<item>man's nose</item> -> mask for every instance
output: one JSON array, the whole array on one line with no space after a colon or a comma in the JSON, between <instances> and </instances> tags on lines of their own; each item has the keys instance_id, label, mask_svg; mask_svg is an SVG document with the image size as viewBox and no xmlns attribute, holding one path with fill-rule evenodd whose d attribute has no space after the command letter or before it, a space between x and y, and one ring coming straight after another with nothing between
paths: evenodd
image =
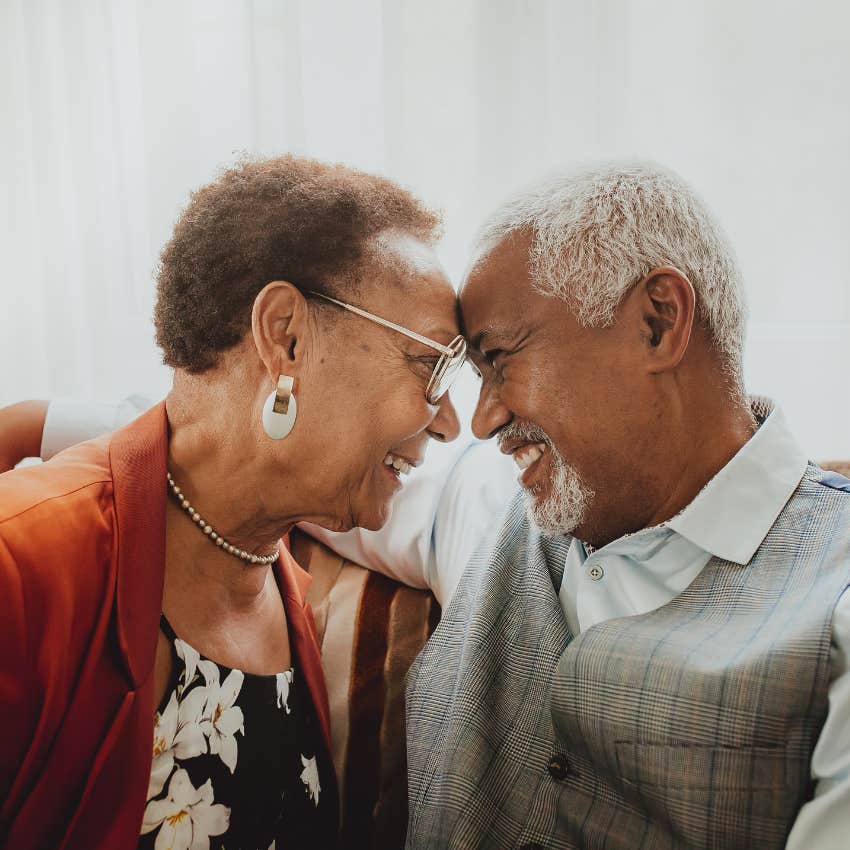
<instances>
[{"instance_id":1,"label":"man's nose","mask_svg":"<svg viewBox=\"0 0 850 850\"><path fill-rule=\"evenodd\" d=\"M512 420L512 414L508 407L503 404L497 392L485 381L481 386L478 400L472 420L472 430L476 438L483 440L490 439L502 428Z\"/></svg>"},{"instance_id":2,"label":"man's nose","mask_svg":"<svg viewBox=\"0 0 850 850\"><path fill-rule=\"evenodd\" d=\"M437 402L438 411L428 429L430 436L441 442L449 442L455 440L460 432L459 418L448 391Z\"/></svg>"}]
</instances>

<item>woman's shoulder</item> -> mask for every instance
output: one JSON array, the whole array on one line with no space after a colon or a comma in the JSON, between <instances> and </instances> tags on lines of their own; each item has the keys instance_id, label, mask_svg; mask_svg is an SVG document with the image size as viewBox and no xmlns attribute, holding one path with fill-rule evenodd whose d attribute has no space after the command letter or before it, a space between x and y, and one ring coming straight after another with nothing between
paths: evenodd
<instances>
[{"instance_id":1,"label":"woman's shoulder","mask_svg":"<svg viewBox=\"0 0 850 850\"><path fill-rule=\"evenodd\" d=\"M106 436L77 445L61 453L47 463L19 468L0 475L0 535L13 524L28 525L60 519L66 504L73 504L76 513L88 500L95 506L102 504L103 490L111 488L112 481L108 455L110 434Z\"/></svg>"},{"instance_id":2,"label":"woman's shoulder","mask_svg":"<svg viewBox=\"0 0 850 850\"><path fill-rule=\"evenodd\" d=\"M31 610L48 609L57 614L54 604L61 603L73 610L79 598L100 596L108 582L107 571L97 569L98 561L109 563L115 533L113 491L108 454L109 438L105 437L72 448L45 464L17 469L0 475L0 581L5 586L16 586Z\"/></svg>"},{"instance_id":3,"label":"woman's shoulder","mask_svg":"<svg viewBox=\"0 0 850 850\"><path fill-rule=\"evenodd\" d=\"M16 469L0 475L0 539L11 526L37 526L61 519L63 530L68 531L67 522L76 518L83 520L91 517L85 510L101 513L112 509L113 493L117 487L132 492L135 478L143 479L157 463L163 467L167 444L167 428L164 405L160 404L120 430L74 445L57 454L45 463Z\"/></svg>"},{"instance_id":4,"label":"woman's shoulder","mask_svg":"<svg viewBox=\"0 0 850 850\"><path fill-rule=\"evenodd\" d=\"M7 619L0 618L0 668L9 654L39 651L49 645L51 658L80 659L96 647L110 646L106 656L115 661L121 655L135 685L141 683L149 672L161 604L166 490L167 425L162 405L119 431L73 447L40 466L19 469L0 475L0 599L6 600Z\"/></svg>"}]
</instances>

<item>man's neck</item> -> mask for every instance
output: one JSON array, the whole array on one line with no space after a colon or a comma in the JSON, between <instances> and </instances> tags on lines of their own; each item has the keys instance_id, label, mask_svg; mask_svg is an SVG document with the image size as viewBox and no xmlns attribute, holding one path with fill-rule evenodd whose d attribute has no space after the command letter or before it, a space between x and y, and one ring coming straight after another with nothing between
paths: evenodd
<instances>
[{"instance_id":1,"label":"man's neck","mask_svg":"<svg viewBox=\"0 0 850 850\"><path fill-rule=\"evenodd\" d=\"M717 408L693 419L678 435L678 444L670 453L670 457L675 459L666 476L669 486L646 523L646 527L657 525L670 519L687 507L712 478L734 457L753 435L757 429L757 424L749 408L742 405Z\"/></svg>"},{"instance_id":2,"label":"man's neck","mask_svg":"<svg viewBox=\"0 0 850 850\"><path fill-rule=\"evenodd\" d=\"M658 525L674 517L690 504L711 479L737 454L757 430L757 423L748 406L727 401L723 404L703 405L682 404L679 408L687 414L675 420L655 442L657 456L646 461L645 474L628 493L620 493L613 503L604 508L600 502L596 524L576 528L575 535L597 549L625 535Z\"/></svg>"}]
</instances>

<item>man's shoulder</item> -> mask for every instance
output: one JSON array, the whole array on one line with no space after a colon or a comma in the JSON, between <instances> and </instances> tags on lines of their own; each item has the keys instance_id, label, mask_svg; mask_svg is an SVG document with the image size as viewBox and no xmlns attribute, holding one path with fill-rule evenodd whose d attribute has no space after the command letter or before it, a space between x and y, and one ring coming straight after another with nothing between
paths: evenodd
<instances>
[{"instance_id":1,"label":"man's shoulder","mask_svg":"<svg viewBox=\"0 0 850 850\"><path fill-rule=\"evenodd\" d=\"M823 469L819 467L813 467L813 480L818 484L828 489L840 492L850 496L850 478L836 471Z\"/></svg>"},{"instance_id":2,"label":"man's shoulder","mask_svg":"<svg viewBox=\"0 0 850 850\"><path fill-rule=\"evenodd\" d=\"M779 514L759 550L759 557L774 558L779 554L781 558L792 558L794 562L805 561L829 562L840 571L850 570L850 559L846 555L850 532L850 481L837 473L827 471L810 462L798 485ZM812 558L814 553L819 553L818 558Z\"/></svg>"},{"instance_id":3,"label":"man's shoulder","mask_svg":"<svg viewBox=\"0 0 850 850\"><path fill-rule=\"evenodd\" d=\"M531 570L537 580L548 573L553 582L559 580L572 539L569 534L551 538L544 535L529 516L525 494L520 490L516 490L493 521L475 549L460 580L458 591L463 591L466 603L474 607L481 604L483 596L500 592L509 593L520 592Z\"/></svg>"},{"instance_id":4,"label":"man's shoulder","mask_svg":"<svg viewBox=\"0 0 850 850\"><path fill-rule=\"evenodd\" d=\"M800 500L808 499L820 506L819 510L832 510L843 511L850 510L850 480L840 473L822 468L814 463L810 462L791 501L796 498Z\"/></svg>"},{"instance_id":5,"label":"man's shoulder","mask_svg":"<svg viewBox=\"0 0 850 850\"><path fill-rule=\"evenodd\" d=\"M530 521L525 506L524 494L520 491L516 491L495 511L491 514L491 519L487 527L471 557L469 562L489 563L493 564L501 559L514 557L517 550L527 547L530 540L536 538L536 529Z\"/></svg>"}]
</instances>

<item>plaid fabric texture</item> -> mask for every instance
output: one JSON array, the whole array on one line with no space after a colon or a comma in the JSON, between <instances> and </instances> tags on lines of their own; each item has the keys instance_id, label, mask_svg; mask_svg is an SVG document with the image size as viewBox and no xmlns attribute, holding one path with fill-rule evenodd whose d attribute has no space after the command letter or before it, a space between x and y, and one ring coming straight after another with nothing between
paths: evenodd
<instances>
[{"instance_id":1,"label":"plaid fabric texture","mask_svg":"<svg viewBox=\"0 0 850 850\"><path fill-rule=\"evenodd\" d=\"M410 821L407 848L536 848L781 848L800 806L812 793L809 768L812 751L826 714L832 610L850 581L850 495L820 482L825 473L812 465L754 557L746 567L714 558L690 587L670 603L648 614L602 622L572 639L556 595L570 540L547 541L528 523L521 497L511 503L499 529L474 555L454 599L409 674L407 706Z\"/></svg>"}]
</instances>

